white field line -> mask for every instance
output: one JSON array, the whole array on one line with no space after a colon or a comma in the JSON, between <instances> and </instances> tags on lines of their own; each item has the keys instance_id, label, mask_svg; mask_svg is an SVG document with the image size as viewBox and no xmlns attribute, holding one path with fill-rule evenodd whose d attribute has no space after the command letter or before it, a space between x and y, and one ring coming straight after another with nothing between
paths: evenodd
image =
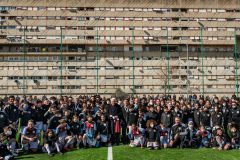
<instances>
[{"instance_id":1,"label":"white field line","mask_svg":"<svg viewBox=\"0 0 240 160\"><path fill-rule=\"evenodd\" d=\"M106 160L113 160L112 147L109 143L108 148L108 159Z\"/></svg>"}]
</instances>

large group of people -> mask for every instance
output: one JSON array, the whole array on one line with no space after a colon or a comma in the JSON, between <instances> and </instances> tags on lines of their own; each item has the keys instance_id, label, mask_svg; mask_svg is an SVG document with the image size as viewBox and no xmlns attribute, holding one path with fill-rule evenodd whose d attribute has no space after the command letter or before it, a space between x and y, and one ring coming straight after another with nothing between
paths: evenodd
<instances>
[{"instance_id":1,"label":"large group of people","mask_svg":"<svg viewBox=\"0 0 240 160\"><path fill-rule=\"evenodd\" d=\"M220 150L240 149L240 134L239 130L240 124L240 111L239 100L236 96L228 97L206 96L206 97L194 95L187 97L181 96L177 98L175 95L167 95L147 96L124 98L106 98L98 95L88 96L81 95L76 98L69 96L63 96L58 98L53 96L49 98L45 96L41 97L31 96L21 98L12 96L6 97L0 100L0 159L11 159L20 153L43 152L51 156L55 154L62 154L74 148L79 148L100 147L110 145L119 145L120 143L134 147L138 147L150 149L171 148L177 147L182 148L194 148L209 147Z\"/></svg>"}]
</instances>

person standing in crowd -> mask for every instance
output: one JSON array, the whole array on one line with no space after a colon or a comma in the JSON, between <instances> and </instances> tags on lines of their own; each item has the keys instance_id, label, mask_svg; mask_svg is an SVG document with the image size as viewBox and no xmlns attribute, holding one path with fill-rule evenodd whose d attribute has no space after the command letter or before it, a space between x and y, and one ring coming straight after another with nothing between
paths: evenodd
<instances>
[{"instance_id":1,"label":"person standing in crowd","mask_svg":"<svg viewBox=\"0 0 240 160\"><path fill-rule=\"evenodd\" d=\"M210 126L211 121L211 117L209 109L206 105L205 107L204 105L203 110L200 115L200 124L206 127L206 128L210 128L211 124Z\"/></svg>"},{"instance_id":2,"label":"person standing in crowd","mask_svg":"<svg viewBox=\"0 0 240 160\"><path fill-rule=\"evenodd\" d=\"M169 134L173 123L173 119L172 112L166 107L165 106L164 111L161 115L161 122L166 128L168 132ZM168 136L168 143L170 140L170 133Z\"/></svg>"},{"instance_id":3,"label":"person standing in crowd","mask_svg":"<svg viewBox=\"0 0 240 160\"><path fill-rule=\"evenodd\" d=\"M218 126L222 126L223 122L223 117L222 113L219 108L219 107L215 105L216 106L213 106L214 109L211 114L211 127Z\"/></svg>"},{"instance_id":4,"label":"person standing in crowd","mask_svg":"<svg viewBox=\"0 0 240 160\"><path fill-rule=\"evenodd\" d=\"M223 127L226 132L228 130L228 126L230 123L230 113L231 115L230 111L227 101L228 100L223 99L221 107L221 111L223 115L222 114L223 118Z\"/></svg>"},{"instance_id":5,"label":"person standing in crowd","mask_svg":"<svg viewBox=\"0 0 240 160\"><path fill-rule=\"evenodd\" d=\"M116 143L118 146L120 143L120 121L122 117L122 110L120 106L116 103L116 98L112 98L111 100L111 104L108 105L107 110L108 117L110 121L110 127L111 139L111 143L114 144Z\"/></svg>"},{"instance_id":6,"label":"person standing in crowd","mask_svg":"<svg viewBox=\"0 0 240 160\"><path fill-rule=\"evenodd\" d=\"M193 115L193 119L195 127L198 128L200 127L200 111L199 104L198 103L194 103Z\"/></svg>"},{"instance_id":7,"label":"person standing in crowd","mask_svg":"<svg viewBox=\"0 0 240 160\"><path fill-rule=\"evenodd\" d=\"M9 120L9 123L14 125L15 126L16 126L19 118L20 112L19 110L14 104L15 97L14 96L10 96L8 99L8 104L4 107L4 111L7 115Z\"/></svg>"},{"instance_id":8,"label":"person standing in crowd","mask_svg":"<svg viewBox=\"0 0 240 160\"><path fill-rule=\"evenodd\" d=\"M123 104L121 107L122 109L122 121L121 125L122 129L122 140L124 144L128 143L127 132L129 133L127 129L131 130L130 126L131 126L131 122L129 126L129 124L128 121L129 123L129 112L130 104L128 99L124 99Z\"/></svg>"},{"instance_id":9,"label":"person standing in crowd","mask_svg":"<svg viewBox=\"0 0 240 160\"><path fill-rule=\"evenodd\" d=\"M232 102L231 111L231 113L230 122L235 124L239 126L237 127L240 127L240 108L235 101L234 99Z\"/></svg>"},{"instance_id":10,"label":"person standing in crowd","mask_svg":"<svg viewBox=\"0 0 240 160\"><path fill-rule=\"evenodd\" d=\"M108 99L99 95L93 95L89 96L81 95L76 98L69 96L51 97L50 100L46 97L27 96L22 98L15 99L14 96L5 97L5 101L0 102L1 109L0 114L0 135L9 138L7 146L10 150L9 154L14 155L14 148L19 149L17 142L23 147L25 151L31 151L36 152L41 147L43 147L43 151L48 153L52 157L55 150L61 154L75 147L80 148L105 146L109 143L119 145L121 141L124 145L130 142L130 146L134 147L161 148L173 147L190 148L214 147L220 150L233 149L239 148L240 107L237 97L228 98L226 97L219 98L213 95L214 98L192 95L187 98L183 96L178 97L161 95L124 98L114 98ZM21 141L18 142L18 136L22 125L22 130ZM122 138L119 137L122 132Z\"/></svg>"},{"instance_id":11,"label":"person standing in crowd","mask_svg":"<svg viewBox=\"0 0 240 160\"><path fill-rule=\"evenodd\" d=\"M7 114L2 111L0 111L0 135L3 131L3 128L9 125L9 120Z\"/></svg>"},{"instance_id":12,"label":"person standing in crowd","mask_svg":"<svg viewBox=\"0 0 240 160\"><path fill-rule=\"evenodd\" d=\"M32 118L34 121L36 125L35 125L38 131L38 133L42 133L40 132L44 130L44 116L45 112L42 106L43 106L42 102L43 101L38 99L35 103L36 104L32 106L32 116L33 114Z\"/></svg>"},{"instance_id":13,"label":"person standing in crowd","mask_svg":"<svg viewBox=\"0 0 240 160\"><path fill-rule=\"evenodd\" d=\"M151 120L158 121L159 116L158 115L156 111L155 110L154 106L152 105L151 105L147 108L149 108L149 110L146 114L146 121Z\"/></svg>"}]
</instances>

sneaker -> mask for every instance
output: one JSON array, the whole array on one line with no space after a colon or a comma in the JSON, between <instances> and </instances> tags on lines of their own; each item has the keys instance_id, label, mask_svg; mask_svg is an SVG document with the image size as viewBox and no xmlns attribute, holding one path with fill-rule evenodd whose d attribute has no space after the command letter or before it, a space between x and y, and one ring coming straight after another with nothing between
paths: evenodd
<instances>
[{"instance_id":1,"label":"sneaker","mask_svg":"<svg viewBox=\"0 0 240 160\"><path fill-rule=\"evenodd\" d=\"M17 153L13 152L11 152L14 157L17 157L19 155Z\"/></svg>"},{"instance_id":2,"label":"sneaker","mask_svg":"<svg viewBox=\"0 0 240 160\"><path fill-rule=\"evenodd\" d=\"M48 153L48 156L53 157L53 154L52 153Z\"/></svg>"},{"instance_id":3,"label":"sneaker","mask_svg":"<svg viewBox=\"0 0 240 160\"><path fill-rule=\"evenodd\" d=\"M62 155L64 154L60 151L60 152L57 153L61 155Z\"/></svg>"}]
</instances>

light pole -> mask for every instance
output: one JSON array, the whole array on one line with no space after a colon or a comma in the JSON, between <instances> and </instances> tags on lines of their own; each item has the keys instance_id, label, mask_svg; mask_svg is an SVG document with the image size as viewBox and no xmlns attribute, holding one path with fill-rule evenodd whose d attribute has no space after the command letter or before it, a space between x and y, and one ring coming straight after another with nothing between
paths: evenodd
<instances>
[{"instance_id":1,"label":"light pole","mask_svg":"<svg viewBox=\"0 0 240 160\"><path fill-rule=\"evenodd\" d=\"M62 33L62 29L61 27L61 32L60 37L61 35L60 41L61 45L60 43L60 59L61 61L60 66L61 64L60 69L61 67L60 72L60 95L62 98L63 90L63 51L62 40L63 42Z\"/></svg>"},{"instance_id":2,"label":"light pole","mask_svg":"<svg viewBox=\"0 0 240 160\"><path fill-rule=\"evenodd\" d=\"M189 82L190 84L189 77L189 61L188 48L188 44L186 44L187 50L187 99L189 95Z\"/></svg>"},{"instance_id":3,"label":"light pole","mask_svg":"<svg viewBox=\"0 0 240 160\"><path fill-rule=\"evenodd\" d=\"M205 29L204 25L200 22L197 23L200 25L200 29L201 43L201 50L202 64L202 95L204 98L204 52L203 43L203 39L202 35L203 33L203 29Z\"/></svg>"},{"instance_id":4,"label":"light pole","mask_svg":"<svg viewBox=\"0 0 240 160\"><path fill-rule=\"evenodd\" d=\"M134 72L135 68L134 59L135 58L134 51L134 26L132 29L132 77L133 75L132 79L133 77L132 82L132 97L134 97L135 91L135 70Z\"/></svg>"},{"instance_id":5,"label":"light pole","mask_svg":"<svg viewBox=\"0 0 240 160\"><path fill-rule=\"evenodd\" d=\"M24 47L23 45L24 54L23 57L24 55L24 59L23 72L23 97L27 96L26 95L27 86L26 83L26 51L27 53L26 48L26 26L24 26L24 44L23 42Z\"/></svg>"},{"instance_id":6,"label":"light pole","mask_svg":"<svg viewBox=\"0 0 240 160\"><path fill-rule=\"evenodd\" d=\"M97 32L96 47L96 58L97 62L96 60L97 66L97 72L96 83L97 87L96 85L97 89L97 96L99 93L99 43L98 45L99 41L98 28L97 26Z\"/></svg>"},{"instance_id":7,"label":"light pole","mask_svg":"<svg viewBox=\"0 0 240 160\"><path fill-rule=\"evenodd\" d=\"M167 81L168 85L168 96L169 98L170 86L169 82L170 80L170 56L169 51L168 38L168 26L167 29L167 52L168 66L168 83Z\"/></svg>"},{"instance_id":8,"label":"light pole","mask_svg":"<svg viewBox=\"0 0 240 160\"><path fill-rule=\"evenodd\" d=\"M238 78L238 66L239 68L238 64L237 45L236 30L234 32L234 51L235 65L235 77L236 85L235 83L236 88L235 86L236 91L236 95L238 98L239 94L238 96L239 89Z\"/></svg>"}]
</instances>

